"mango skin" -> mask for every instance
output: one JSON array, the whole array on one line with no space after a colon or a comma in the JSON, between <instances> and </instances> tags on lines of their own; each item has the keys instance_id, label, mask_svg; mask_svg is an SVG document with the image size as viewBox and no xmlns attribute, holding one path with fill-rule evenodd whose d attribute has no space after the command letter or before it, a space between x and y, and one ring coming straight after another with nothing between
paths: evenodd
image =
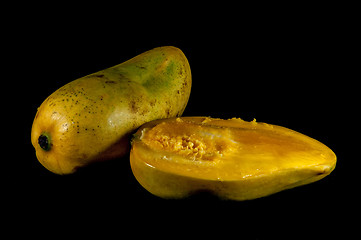
<instances>
[{"instance_id":1,"label":"mango skin","mask_svg":"<svg viewBox=\"0 0 361 240\"><path fill-rule=\"evenodd\" d=\"M141 185L152 194L162 198L178 199L188 197L198 192L209 192L222 199L239 200L248 200L263 197L284 190L318 181L331 173L336 166L336 156L327 146L305 135L283 127L264 123L248 122L238 119L223 120L205 117L184 117L152 121L145 124L134 135L130 157L131 166L134 176Z\"/></svg>"},{"instance_id":2,"label":"mango skin","mask_svg":"<svg viewBox=\"0 0 361 240\"><path fill-rule=\"evenodd\" d=\"M129 137L133 131L146 122L157 119L181 116L187 104L190 94L192 81L190 67L187 59L180 49L168 46L156 48L141 54L123 63L89 75L73 81L63 86L48 97L38 109L32 126L31 141L36 151L36 155L40 163L49 170L57 174L69 174L75 172L77 168L87 165L93 162L116 158L130 152ZM41 147L39 136L45 135L42 140L49 140L49 151Z\"/></svg>"}]
</instances>

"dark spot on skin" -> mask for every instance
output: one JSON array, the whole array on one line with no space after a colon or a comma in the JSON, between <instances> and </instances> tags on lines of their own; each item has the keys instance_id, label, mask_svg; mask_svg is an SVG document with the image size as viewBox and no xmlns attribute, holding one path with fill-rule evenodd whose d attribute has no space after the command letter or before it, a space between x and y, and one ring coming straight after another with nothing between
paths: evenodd
<instances>
[{"instance_id":1,"label":"dark spot on skin","mask_svg":"<svg viewBox=\"0 0 361 240\"><path fill-rule=\"evenodd\" d=\"M117 82L110 80L106 81L105 82L105 83L110 84L115 84Z\"/></svg>"},{"instance_id":2,"label":"dark spot on skin","mask_svg":"<svg viewBox=\"0 0 361 240\"><path fill-rule=\"evenodd\" d=\"M148 112L148 108L143 108L142 111L139 112L140 115L145 116Z\"/></svg>"},{"instance_id":3,"label":"dark spot on skin","mask_svg":"<svg viewBox=\"0 0 361 240\"><path fill-rule=\"evenodd\" d=\"M118 73L119 80L120 79L126 78L126 76L120 73Z\"/></svg>"},{"instance_id":4,"label":"dark spot on skin","mask_svg":"<svg viewBox=\"0 0 361 240\"><path fill-rule=\"evenodd\" d=\"M156 103L156 100L152 100L154 101L150 101L150 103L149 103L151 107L154 107Z\"/></svg>"},{"instance_id":5,"label":"dark spot on skin","mask_svg":"<svg viewBox=\"0 0 361 240\"><path fill-rule=\"evenodd\" d=\"M136 103L133 99L130 103L130 110L135 113L137 112L138 108L137 104Z\"/></svg>"},{"instance_id":6,"label":"dark spot on skin","mask_svg":"<svg viewBox=\"0 0 361 240\"><path fill-rule=\"evenodd\" d=\"M95 75L95 77L102 78L104 77L104 74L98 74L100 75Z\"/></svg>"}]
</instances>

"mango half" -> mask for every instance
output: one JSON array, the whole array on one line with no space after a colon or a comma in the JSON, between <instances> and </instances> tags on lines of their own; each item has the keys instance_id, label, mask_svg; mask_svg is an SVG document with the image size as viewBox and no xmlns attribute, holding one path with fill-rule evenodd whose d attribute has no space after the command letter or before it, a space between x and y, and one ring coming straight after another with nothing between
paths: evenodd
<instances>
[{"instance_id":1,"label":"mango half","mask_svg":"<svg viewBox=\"0 0 361 240\"><path fill-rule=\"evenodd\" d=\"M49 170L58 174L69 174L74 172L79 168L94 162L121 157L129 153L130 148L129 137L141 125L152 120L180 116L186 107L190 94L192 81L190 67L187 59L181 50L175 47L168 46L152 49L120 64L75 80L63 86L50 95L39 107L33 122L31 134L31 141L36 151L36 155L40 163Z\"/></svg>"},{"instance_id":2,"label":"mango half","mask_svg":"<svg viewBox=\"0 0 361 240\"><path fill-rule=\"evenodd\" d=\"M313 182L321 179L331 173L336 164L336 156L328 147L314 139L292 130L282 127L254 121L248 122L237 118L226 120L204 117L183 117L158 120L147 123L140 128L133 137L130 158L131 167L135 177L144 188L153 194L162 198L184 198L200 191L210 192L223 199L242 200L254 199Z\"/></svg>"}]
</instances>

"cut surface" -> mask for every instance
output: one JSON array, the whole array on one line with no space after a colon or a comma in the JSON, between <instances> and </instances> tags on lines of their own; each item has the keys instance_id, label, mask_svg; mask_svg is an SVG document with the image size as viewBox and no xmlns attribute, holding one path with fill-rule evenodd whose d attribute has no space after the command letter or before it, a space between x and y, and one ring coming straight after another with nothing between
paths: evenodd
<instances>
[{"instance_id":1,"label":"cut surface","mask_svg":"<svg viewBox=\"0 0 361 240\"><path fill-rule=\"evenodd\" d=\"M225 129L220 129L209 127L203 127L199 124L184 122L179 117L175 123L164 122L149 130L142 138L143 142L151 148L176 154L184 157L190 161L215 161L221 158L225 152L230 150L232 146L232 141L229 130Z\"/></svg>"},{"instance_id":2,"label":"cut surface","mask_svg":"<svg viewBox=\"0 0 361 240\"><path fill-rule=\"evenodd\" d=\"M313 139L289 129L264 123L248 122L238 119L223 120L201 117L195 118L185 117L166 121L159 121L148 127L142 128L139 138L142 146L132 146L134 151L141 148L139 155L145 163L163 172L203 179L231 181L270 174L282 171L291 171L299 169L308 169L319 172L320 175L332 171L336 160L334 153L323 144Z\"/></svg>"}]
</instances>

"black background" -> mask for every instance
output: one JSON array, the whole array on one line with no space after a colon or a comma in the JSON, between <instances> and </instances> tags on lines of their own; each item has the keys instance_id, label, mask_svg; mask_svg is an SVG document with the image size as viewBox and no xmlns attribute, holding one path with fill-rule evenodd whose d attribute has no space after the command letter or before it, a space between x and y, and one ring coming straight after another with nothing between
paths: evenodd
<instances>
[{"instance_id":1,"label":"black background","mask_svg":"<svg viewBox=\"0 0 361 240\"><path fill-rule=\"evenodd\" d=\"M340 16L337 7L330 9L325 6L314 8L290 8L286 11L261 6L250 8L229 6L225 9L203 7L196 9L186 6L161 10L139 12L133 7L114 9L110 6L98 9L96 5L92 10L80 8L67 8L57 11L32 11L22 10L22 20L12 27L8 27L4 47L7 51L5 83L10 95L4 90L4 122L7 144L4 148L3 188L4 210L9 209L11 213L7 220L10 226L37 224L26 231L37 234L44 233L44 228L54 235L67 235L76 230L81 234L99 235L110 234L140 236L147 233L149 237L206 236L237 236L249 239L267 239L271 236L324 236L342 229L345 222L346 214L354 213L353 203L357 193L351 183L355 180L345 166L357 160L349 152L353 148L349 134L355 132L351 114L358 110L353 104L356 98L354 80L349 74L353 66L348 60L352 31L346 27L348 19ZM254 120L288 127L321 141L332 149L338 157L336 169L330 175L321 181L259 199L243 202L223 201L208 195L202 195L183 200L164 200L151 195L138 184L131 172L128 157L85 168L73 175L61 176L50 173L38 163L30 139L31 127L37 108L47 96L66 83L83 76L120 63L155 47L169 45L176 46L184 52L191 66L193 82L191 96L183 116L208 116L220 118L239 117L247 121Z\"/></svg>"}]
</instances>

